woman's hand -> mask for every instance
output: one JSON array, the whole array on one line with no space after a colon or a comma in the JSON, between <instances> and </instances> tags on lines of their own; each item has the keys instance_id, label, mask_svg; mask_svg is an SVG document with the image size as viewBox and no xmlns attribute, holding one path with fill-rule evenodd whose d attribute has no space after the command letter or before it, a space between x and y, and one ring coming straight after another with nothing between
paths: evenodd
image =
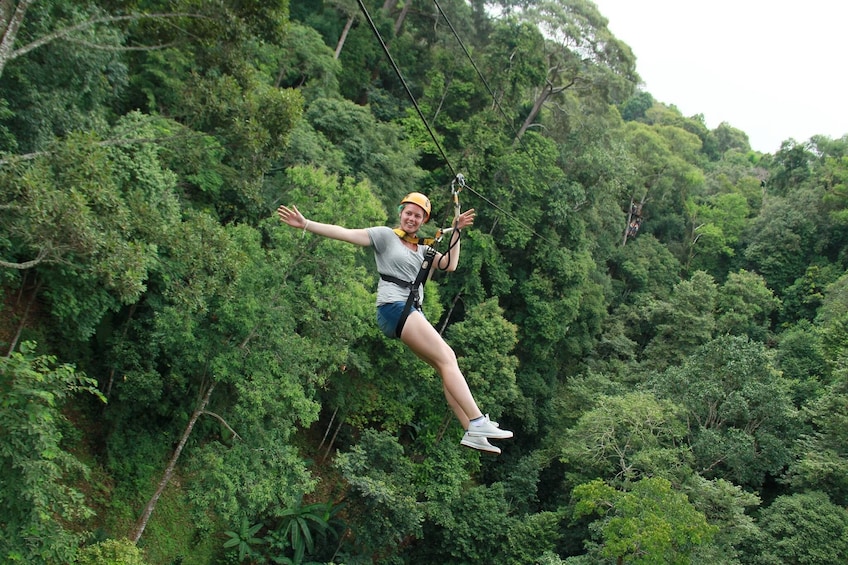
<instances>
[{"instance_id":1,"label":"woman's hand","mask_svg":"<svg viewBox=\"0 0 848 565\"><path fill-rule=\"evenodd\" d=\"M304 216L300 213L294 204L290 208L284 205L280 205L277 210L277 214L281 221L292 227L301 229L306 227L307 221Z\"/></svg>"},{"instance_id":2,"label":"woman's hand","mask_svg":"<svg viewBox=\"0 0 848 565\"><path fill-rule=\"evenodd\" d=\"M455 218L454 223L455 227L460 230L472 225L473 225L476 213L473 208L462 213Z\"/></svg>"}]
</instances>

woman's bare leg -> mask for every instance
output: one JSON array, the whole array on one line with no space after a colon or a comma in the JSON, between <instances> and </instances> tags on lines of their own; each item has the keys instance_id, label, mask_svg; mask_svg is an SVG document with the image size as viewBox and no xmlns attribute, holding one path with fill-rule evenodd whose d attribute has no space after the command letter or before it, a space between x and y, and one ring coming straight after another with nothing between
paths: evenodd
<instances>
[{"instance_id":1,"label":"woman's bare leg","mask_svg":"<svg viewBox=\"0 0 848 565\"><path fill-rule=\"evenodd\" d=\"M438 371L442 379L447 402L456 415L464 429L468 429L468 421L480 417L482 413L473 397L465 379L459 368L454 351L442 338L425 317L418 312L412 311L407 319L402 332L401 339L416 355Z\"/></svg>"},{"instance_id":2,"label":"woman's bare leg","mask_svg":"<svg viewBox=\"0 0 848 565\"><path fill-rule=\"evenodd\" d=\"M470 420L456 400L447 389L447 388L443 386L443 391L449 406L461 424L463 428L467 430L470 423Z\"/></svg>"}]
</instances>

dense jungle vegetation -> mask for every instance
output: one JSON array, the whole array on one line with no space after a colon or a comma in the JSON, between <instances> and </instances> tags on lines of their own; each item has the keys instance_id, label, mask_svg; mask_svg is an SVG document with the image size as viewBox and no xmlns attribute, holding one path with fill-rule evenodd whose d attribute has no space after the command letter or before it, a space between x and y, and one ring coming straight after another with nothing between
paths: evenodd
<instances>
[{"instance_id":1,"label":"dense jungle vegetation","mask_svg":"<svg viewBox=\"0 0 848 565\"><path fill-rule=\"evenodd\" d=\"M0 12L0 562L34 564L545 564L830 564L848 561L848 137L786 140L773 155L751 150L746 133L726 123L709 130L702 116L686 116L641 88L636 53L609 32L604 16L590 0L323 0L5 0ZM452 345L481 408L516 434L498 457L465 448L434 371L380 332L374 320L376 273L371 251L291 229L274 217L276 206L295 203L309 219L355 227L395 224L398 199L416 189L434 200L432 231L452 220L451 185L463 174L460 202L479 211L474 228L464 233L460 269L428 282L425 312Z\"/></svg>"}]
</instances>

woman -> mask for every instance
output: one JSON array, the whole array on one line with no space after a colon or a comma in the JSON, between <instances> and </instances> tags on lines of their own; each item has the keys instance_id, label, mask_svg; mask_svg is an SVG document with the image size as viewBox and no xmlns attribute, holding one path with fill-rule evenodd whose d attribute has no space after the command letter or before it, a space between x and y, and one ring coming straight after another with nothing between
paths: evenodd
<instances>
[{"instance_id":1,"label":"woman","mask_svg":"<svg viewBox=\"0 0 848 565\"><path fill-rule=\"evenodd\" d=\"M396 335L412 285L418 274L428 248L414 237L420 227L430 219L431 205L429 199L421 193L412 192L403 199L399 207L400 227L397 231L385 226L355 229L307 220L295 207L279 206L277 213L281 221L292 227L341 241L374 248L377 267L381 275L377 290L377 321L382 331L389 337L398 337L419 357L439 372L448 404L466 431L460 443L465 446L487 452L500 453L501 449L489 443L488 439L504 439L513 437L512 431L502 430L479 409L460 370L453 350L424 316L420 306L423 295L423 284L419 286L417 300L401 326L400 335ZM460 230L473 224L475 211L470 209L456 216L447 252L443 254L436 252L432 265L446 271L454 271L458 265L460 246Z\"/></svg>"}]
</instances>

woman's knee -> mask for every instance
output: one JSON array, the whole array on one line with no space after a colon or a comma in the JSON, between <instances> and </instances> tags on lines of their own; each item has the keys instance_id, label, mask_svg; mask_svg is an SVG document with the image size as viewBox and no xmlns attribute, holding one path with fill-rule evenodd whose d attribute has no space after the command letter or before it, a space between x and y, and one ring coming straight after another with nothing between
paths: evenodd
<instances>
[{"instance_id":1,"label":"woman's knee","mask_svg":"<svg viewBox=\"0 0 848 565\"><path fill-rule=\"evenodd\" d=\"M438 345L434 350L438 352L434 356L441 367L445 369L450 369L458 366L456 354L452 347L439 337Z\"/></svg>"}]
</instances>

